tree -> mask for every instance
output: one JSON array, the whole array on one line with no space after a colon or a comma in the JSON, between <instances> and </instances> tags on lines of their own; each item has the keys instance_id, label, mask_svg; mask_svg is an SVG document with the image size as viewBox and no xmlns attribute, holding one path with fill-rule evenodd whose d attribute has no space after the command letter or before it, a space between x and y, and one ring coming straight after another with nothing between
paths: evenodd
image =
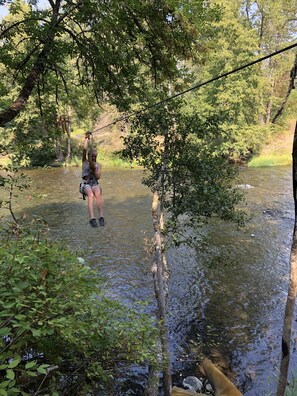
<instances>
[{"instance_id":1,"label":"tree","mask_svg":"<svg viewBox=\"0 0 297 396\"><path fill-rule=\"evenodd\" d=\"M177 62L182 59L197 55L198 38L205 30L205 26L191 23L191 20L210 21L216 16L215 10L206 6L201 0L194 6L189 1L174 1L164 0L160 2L128 0L124 2L111 1L99 2L92 0L48 0L48 9L37 9L38 1L30 1L27 8L22 1L13 1L10 6L10 13L18 18L12 22L10 18L4 20L1 31L1 63L9 69L14 82L19 84L19 92L0 114L0 126L4 126L15 118L25 107L29 98L36 89L38 83L47 87L51 76L55 75L63 87L57 83L57 90L65 89L69 83L65 70L68 59L72 59L76 66L79 84L89 88L94 94L98 103L107 100L122 109L127 108L133 102L147 100L147 94L153 78L155 87L166 79L174 80L182 74ZM9 4L9 1L2 1L2 4Z\"/></svg>"},{"instance_id":2,"label":"tree","mask_svg":"<svg viewBox=\"0 0 297 396\"><path fill-rule=\"evenodd\" d=\"M269 138L271 131L270 121L275 119L275 115L291 90L292 80L289 86L289 75L293 62L294 51L287 51L282 54L220 79L204 86L191 95L191 102L199 105L200 111L207 113L216 109L229 111L229 119L225 119L225 124L220 125L229 135L229 140L224 143L225 155L234 160L244 160L257 153ZM204 64L193 68L193 73L196 77L196 85L247 64L264 55L268 55L284 47L295 38L296 30L296 2L290 1L281 1L272 3L268 1L257 1L228 0L216 2L220 6L221 18L213 23L213 29L217 32L208 44L210 48L208 57Z\"/></svg>"},{"instance_id":3,"label":"tree","mask_svg":"<svg viewBox=\"0 0 297 396\"><path fill-rule=\"evenodd\" d=\"M247 158L251 153L256 152L261 142L265 141L262 135L263 131L258 128L258 115L261 110L261 97L260 93L261 69L256 65L215 81L198 90L192 95L191 102L197 105L203 113L214 112L218 109L229 113L229 117L224 119L220 126L229 138L224 141L224 154L234 160ZM193 70L196 75L197 83L206 81L245 65L255 60L258 47L255 33L247 23L246 19L242 14L241 1L236 0L220 1L221 11L221 18L212 25L217 33L210 43L211 50L204 67L197 67Z\"/></svg>"},{"instance_id":4,"label":"tree","mask_svg":"<svg viewBox=\"0 0 297 396\"><path fill-rule=\"evenodd\" d=\"M292 68L290 74L289 86L288 87L287 92L278 110L274 116L272 120L272 123L275 123L279 117L280 117L283 112L287 102L291 93L292 89L295 89L295 80L297 76L297 54L296 54L293 67Z\"/></svg>"},{"instance_id":5,"label":"tree","mask_svg":"<svg viewBox=\"0 0 297 396\"><path fill-rule=\"evenodd\" d=\"M287 43L295 40L297 29L297 5L295 0L280 0L276 2L272 2L268 0L263 0L251 1L243 1L244 7L248 21L251 27L257 34L259 51L267 55L279 49ZM270 59L262 64L262 101L263 105L262 118L262 122L268 123L275 119L275 115L288 92L287 88L289 84L290 76L290 70L294 61L294 53L291 51L286 53L283 53L281 57Z\"/></svg>"},{"instance_id":6,"label":"tree","mask_svg":"<svg viewBox=\"0 0 297 396\"><path fill-rule=\"evenodd\" d=\"M155 293L158 304L158 320L162 354L163 381L165 396L170 395L171 384L170 371L170 360L168 336L166 303L168 275L166 260L166 247L170 243L177 245L184 243L196 243L200 240L199 229L204 224L214 215L226 221L233 221L239 225L243 225L245 214L236 207L243 195L233 187L236 171L222 155L221 148L226 135L218 127L219 123L223 121L224 114L210 114L206 117L198 115L196 108L189 108L181 100L168 101L165 107L159 106L134 118L131 124L131 133L124 139L126 147L124 152L130 159L134 159L145 168L146 173L143 181L151 190L153 194L152 216L155 239L154 246L154 257L152 269L155 287Z\"/></svg>"}]
</instances>

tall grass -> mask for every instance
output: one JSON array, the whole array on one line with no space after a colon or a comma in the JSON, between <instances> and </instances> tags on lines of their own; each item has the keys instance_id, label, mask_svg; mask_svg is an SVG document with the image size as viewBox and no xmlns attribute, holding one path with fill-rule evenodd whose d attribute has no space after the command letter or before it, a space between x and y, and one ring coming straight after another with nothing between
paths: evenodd
<instances>
[{"instance_id":1,"label":"tall grass","mask_svg":"<svg viewBox=\"0 0 297 396\"><path fill-rule=\"evenodd\" d=\"M249 167L266 167L279 166L283 166L290 165L292 162L292 156L289 154L279 154L281 155L275 154L269 154L265 155L261 155L257 157L252 158L248 164Z\"/></svg>"},{"instance_id":2,"label":"tall grass","mask_svg":"<svg viewBox=\"0 0 297 396\"><path fill-rule=\"evenodd\" d=\"M283 126L273 127L275 132L271 135L270 142L263 147L259 154L251 159L248 164L249 167L263 167L284 166L292 164L292 151L293 139L295 127L295 120L288 119Z\"/></svg>"}]
</instances>

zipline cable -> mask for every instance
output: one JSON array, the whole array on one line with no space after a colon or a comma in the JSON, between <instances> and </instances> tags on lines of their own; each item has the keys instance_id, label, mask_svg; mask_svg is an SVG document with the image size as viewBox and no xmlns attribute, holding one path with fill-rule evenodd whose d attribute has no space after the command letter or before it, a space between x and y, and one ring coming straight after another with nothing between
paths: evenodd
<instances>
[{"instance_id":1,"label":"zipline cable","mask_svg":"<svg viewBox=\"0 0 297 396\"><path fill-rule=\"evenodd\" d=\"M140 114L155 107L163 104L169 101L185 94L194 90L196 90L208 84L235 73L256 64L279 54L297 47L297 42L289 46L274 52L249 63L232 70L229 72L224 73L218 76L198 84L191 87L183 91L177 93L142 109L132 112L124 116L119 117L112 122L102 127L94 129L93 132L96 132L111 126L119 122Z\"/></svg>"}]
</instances>

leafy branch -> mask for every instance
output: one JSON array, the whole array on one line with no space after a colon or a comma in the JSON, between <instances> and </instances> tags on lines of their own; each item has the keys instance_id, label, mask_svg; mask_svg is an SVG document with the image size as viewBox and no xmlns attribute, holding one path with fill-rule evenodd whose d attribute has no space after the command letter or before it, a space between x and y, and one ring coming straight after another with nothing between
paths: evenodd
<instances>
[{"instance_id":1,"label":"leafy branch","mask_svg":"<svg viewBox=\"0 0 297 396\"><path fill-rule=\"evenodd\" d=\"M0 208L8 210L15 223L19 225L19 221L15 214L14 208L13 207L14 199L17 198L17 191L22 191L28 188L30 184L30 178L22 172L20 172L20 167L12 163L6 166L0 164L0 187L7 191L8 197L6 198L0 198Z\"/></svg>"}]
</instances>

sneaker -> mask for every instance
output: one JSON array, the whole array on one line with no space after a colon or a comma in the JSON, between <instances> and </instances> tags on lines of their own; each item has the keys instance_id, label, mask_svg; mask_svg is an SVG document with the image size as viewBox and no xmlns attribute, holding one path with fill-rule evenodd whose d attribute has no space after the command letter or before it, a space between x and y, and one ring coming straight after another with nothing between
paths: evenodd
<instances>
[{"instance_id":1,"label":"sneaker","mask_svg":"<svg viewBox=\"0 0 297 396\"><path fill-rule=\"evenodd\" d=\"M95 218L94 218L90 220L90 225L93 227L98 227L98 226L97 222Z\"/></svg>"},{"instance_id":2,"label":"sneaker","mask_svg":"<svg viewBox=\"0 0 297 396\"><path fill-rule=\"evenodd\" d=\"M104 218L102 217L100 217L99 220L99 224L100 226L104 226L105 224Z\"/></svg>"}]
</instances>

